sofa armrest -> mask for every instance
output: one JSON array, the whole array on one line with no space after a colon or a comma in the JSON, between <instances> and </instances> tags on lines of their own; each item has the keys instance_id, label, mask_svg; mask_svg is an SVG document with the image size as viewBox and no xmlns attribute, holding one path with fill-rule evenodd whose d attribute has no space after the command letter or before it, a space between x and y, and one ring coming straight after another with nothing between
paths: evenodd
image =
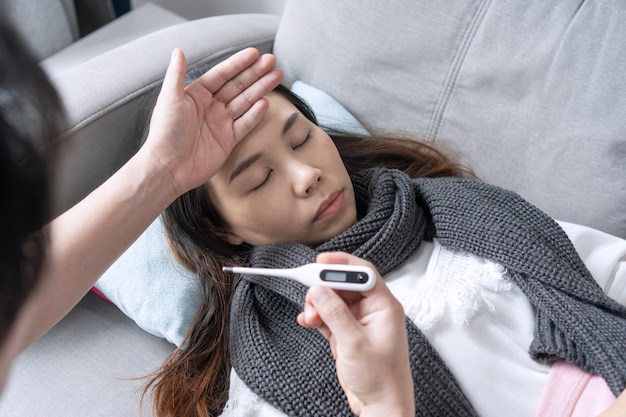
<instances>
[{"instance_id":1,"label":"sofa armrest","mask_svg":"<svg viewBox=\"0 0 626 417\"><path fill-rule=\"evenodd\" d=\"M147 3L138 7L92 32L59 51L41 61L40 64L50 77L56 77L63 72L117 47L121 46L143 36L167 27L188 21L182 17L166 9L151 3Z\"/></svg>"},{"instance_id":2,"label":"sofa armrest","mask_svg":"<svg viewBox=\"0 0 626 417\"><path fill-rule=\"evenodd\" d=\"M59 164L55 184L55 200L52 207L54 216L72 206L105 180L130 158L137 149L143 133L143 127L157 95L173 49L177 47L183 49L191 70L198 67L208 68L245 47L256 47L262 53L271 51L275 32L279 21L279 16L260 14L241 14L205 18L182 23L152 33L103 54L53 78L53 83L59 92L68 117L69 127L67 134L60 138L63 156Z\"/></svg>"}]
</instances>

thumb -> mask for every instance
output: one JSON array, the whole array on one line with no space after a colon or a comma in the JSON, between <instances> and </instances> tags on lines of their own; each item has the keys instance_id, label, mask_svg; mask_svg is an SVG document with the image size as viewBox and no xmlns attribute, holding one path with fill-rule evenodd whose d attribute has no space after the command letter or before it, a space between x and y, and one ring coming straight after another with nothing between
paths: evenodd
<instances>
[{"instance_id":1,"label":"thumb","mask_svg":"<svg viewBox=\"0 0 626 417\"><path fill-rule=\"evenodd\" d=\"M308 292L308 297L323 322L335 338L338 344L344 344L354 339L354 334L361 332L361 326L352 313L342 298L333 290L324 286L316 285L310 288Z\"/></svg>"},{"instance_id":2,"label":"thumb","mask_svg":"<svg viewBox=\"0 0 626 417\"><path fill-rule=\"evenodd\" d=\"M175 48L172 53L168 67L166 72L161 90L161 95L165 95L179 100L184 94L185 81L187 68L187 63L184 54L179 48Z\"/></svg>"}]
</instances>

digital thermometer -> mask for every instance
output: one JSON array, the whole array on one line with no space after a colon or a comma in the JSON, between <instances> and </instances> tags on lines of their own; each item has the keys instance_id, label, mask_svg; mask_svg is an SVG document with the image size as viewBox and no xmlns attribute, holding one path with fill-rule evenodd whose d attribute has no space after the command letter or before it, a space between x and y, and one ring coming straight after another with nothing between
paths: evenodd
<instances>
[{"instance_id":1,"label":"digital thermometer","mask_svg":"<svg viewBox=\"0 0 626 417\"><path fill-rule=\"evenodd\" d=\"M367 291L374 287L376 280L376 274L373 269L365 266L332 264L310 263L296 268L284 269L257 268L241 267L223 267L223 272L244 273L255 275L280 277L292 279L308 286L319 284L335 289L353 291Z\"/></svg>"}]
</instances>

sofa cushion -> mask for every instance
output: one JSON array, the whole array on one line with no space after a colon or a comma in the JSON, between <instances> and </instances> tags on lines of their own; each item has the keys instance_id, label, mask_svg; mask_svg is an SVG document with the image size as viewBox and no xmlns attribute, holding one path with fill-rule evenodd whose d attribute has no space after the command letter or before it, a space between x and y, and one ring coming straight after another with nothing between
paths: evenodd
<instances>
[{"instance_id":1,"label":"sofa cushion","mask_svg":"<svg viewBox=\"0 0 626 417\"><path fill-rule=\"evenodd\" d=\"M140 329L114 306L93 294L88 294L65 318L38 341L21 354L15 362L8 383L0 401L0 416L51 417L86 416L93 417L135 417L140 415L140 401L143 388L148 380L143 378L159 367L175 346L165 340L153 336ZM148 396L143 404L141 416L152 417L151 400Z\"/></svg>"},{"instance_id":2,"label":"sofa cushion","mask_svg":"<svg viewBox=\"0 0 626 417\"><path fill-rule=\"evenodd\" d=\"M355 3L324 0L309 2L290 0L286 5L274 48L279 64L285 71L288 82L299 79L328 92L342 103L372 132L410 133L417 137L442 143L459 150L479 176L487 181L516 191L555 218L590 226L626 238L626 126L623 115L626 99L621 87L626 67L626 3L584 2L567 0L556 3L540 1L457 0L452 2L401 0L382 2L371 0Z\"/></svg>"}]
</instances>

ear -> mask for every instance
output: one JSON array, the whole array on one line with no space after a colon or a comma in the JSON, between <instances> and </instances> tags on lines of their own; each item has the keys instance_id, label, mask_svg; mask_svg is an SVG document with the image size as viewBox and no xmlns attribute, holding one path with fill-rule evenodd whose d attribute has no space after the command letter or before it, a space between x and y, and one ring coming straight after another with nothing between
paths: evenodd
<instances>
[{"instance_id":1,"label":"ear","mask_svg":"<svg viewBox=\"0 0 626 417\"><path fill-rule=\"evenodd\" d=\"M221 228L217 228L213 227L211 231L215 235L221 239L234 246L242 245L245 241L239 237L233 233L232 233Z\"/></svg>"},{"instance_id":2,"label":"ear","mask_svg":"<svg viewBox=\"0 0 626 417\"><path fill-rule=\"evenodd\" d=\"M205 225L211 233L221 240L226 242L231 245L236 246L243 244L244 240L235 234L228 230L228 226L217 226L207 217L203 219L204 226Z\"/></svg>"},{"instance_id":3,"label":"ear","mask_svg":"<svg viewBox=\"0 0 626 417\"><path fill-rule=\"evenodd\" d=\"M240 245L244 243L243 239L242 239L234 234L229 232L222 232L219 236L225 240L230 244L234 246L236 246Z\"/></svg>"}]
</instances>

